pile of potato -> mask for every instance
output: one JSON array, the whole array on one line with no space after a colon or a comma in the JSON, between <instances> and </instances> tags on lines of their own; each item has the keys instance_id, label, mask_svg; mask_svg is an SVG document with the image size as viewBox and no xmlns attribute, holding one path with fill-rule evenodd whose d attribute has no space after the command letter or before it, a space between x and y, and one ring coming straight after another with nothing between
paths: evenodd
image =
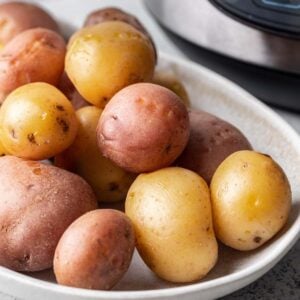
<instances>
[{"instance_id":1,"label":"pile of potato","mask_svg":"<svg viewBox=\"0 0 300 300\"><path fill-rule=\"evenodd\" d=\"M53 267L58 283L70 286L93 289L110 289L119 281L129 267L135 247L148 267L161 278L176 283L194 282L204 277L216 264L218 257L218 240L230 247L242 251L255 249L270 240L286 224L291 206L291 189L287 178L282 169L270 156L253 151L249 141L236 127L206 112L190 109L188 95L180 81L169 74L155 74L157 55L154 43L146 29L136 18L116 8L101 9L87 16L83 27L66 42L53 18L40 8L30 4L11 2L0 5L0 40L2 47L0 54L0 152L0 231L0 264L13 270L33 272ZM111 203L125 200L125 213L114 209L100 209L103 202Z\"/></svg>"}]
</instances>

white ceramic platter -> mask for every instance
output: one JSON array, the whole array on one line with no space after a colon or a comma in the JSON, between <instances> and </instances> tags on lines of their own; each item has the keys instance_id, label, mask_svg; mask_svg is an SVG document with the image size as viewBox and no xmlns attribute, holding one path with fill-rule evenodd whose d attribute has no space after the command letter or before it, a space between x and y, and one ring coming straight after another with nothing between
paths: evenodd
<instances>
[{"instance_id":1,"label":"white ceramic platter","mask_svg":"<svg viewBox=\"0 0 300 300\"><path fill-rule=\"evenodd\" d=\"M249 94L229 81L202 67L192 63L161 54L159 58L159 68L175 74L183 81L187 88L190 96L193 108L203 109L219 116L237 126L248 137L255 149L271 155L276 159L286 172L291 183L293 195L293 201L292 212L287 225L272 241L256 251L245 253L232 250L226 247L220 247L218 264L208 276L200 282L187 285L176 285L165 282L157 278L144 264L136 253L130 268L125 276L113 291L93 291L60 286L55 283L52 271L46 271L33 274L22 274L0 267L0 290L5 293L23 299L33 300L48 299L70 300L127 299L179 299L183 300L192 299L213 299L235 291L254 281L270 269L282 258L298 239L300 230L300 139L296 132L276 114Z\"/></svg>"}]
</instances>

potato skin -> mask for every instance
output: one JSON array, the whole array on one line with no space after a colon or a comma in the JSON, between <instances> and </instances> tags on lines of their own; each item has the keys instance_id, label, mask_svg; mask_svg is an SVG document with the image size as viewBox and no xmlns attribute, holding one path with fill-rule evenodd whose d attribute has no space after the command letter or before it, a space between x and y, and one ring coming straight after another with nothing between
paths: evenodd
<instances>
[{"instance_id":1,"label":"potato skin","mask_svg":"<svg viewBox=\"0 0 300 300\"><path fill-rule=\"evenodd\" d=\"M38 6L29 3L17 2L8 2L0 5L0 24L4 24L0 29L0 44L6 45L9 41L20 33L28 29L40 27L49 29L54 31L59 32L58 24L55 21L48 13Z\"/></svg>"},{"instance_id":2,"label":"potato skin","mask_svg":"<svg viewBox=\"0 0 300 300\"><path fill-rule=\"evenodd\" d=\"M226 157L235 152L241 150L251 150L252 146L244 135L235 127L231 124L215 116L203 111L193 110L189 112L191 132L187 146L175 164L184 168L189 169L197 173L207 181L208 185L215 171L220 164Z\"/></svg>"},{"instance_id":3,"label":"potato skin","mask_svg":"<svg viewBox=\"0 0 300 300\"><path fill-rule=\"evenodd\" d=\"M209 189L205 181L194 172L181 168L174 167L162 169L151 173L139 175L129 190L125 204L125 211L131 220L135 230L138 251L145 262L159 277L172 282L180 283L196 281L205 276L213 267L217 261L218 247L214 233L212 219Z\"/></svg>"},{"instance_id":4,"label":"potato skin","mask_svg":"<svg viewBox=\"0 0 300 300\"><path fill-rule=\"evenodd\" d=\"M270 239L283 227L287 220L291 206L291 189L287 178L284 172L278 164L269 156L252 151L237 151L223 161L214 174L211 184L211 192L213 212L213 217L216 235L223 243L235 249L244 251L258 248Z\"/></svg>"},{"instance_id":5,"label":"potato skin","mask_svg":"<svg viewBox=\"0 0 300 300\"><path fill-rule=\"evenodd\" d=\"M91 26L105 22L110 21L119 21L127 23L135 28L147 36L151 43L154 49L156 61L157 59L157 53L155 45L153 40L151 36L147 30L135 16L128 13L118 8L114 7L107 7L102 9L101 9L91 12L87 17L84 23L84 26Z\"/></svg>"},{"instance_id":6,"label":"potato skin","mask_svg":"<svg viewBox=\"0 0 300 300\"><path fill-rule=\"evenodd\" d=\"M79 93L76 89L72 82L70 80L65 72L64 71L59 81L58 86L59 90L63 92L65 95L71 102L75 110L77 110L81 108L86 106L90 106L91 104L84 99Z\"/></svg>"},{"instance_id":7,"label":"potato skin","mask_svg":"<svg viewBox=\"0 0 300 300\"><path fill-rule=\"evenodd\" d=\"M55 32L47 29L39 28L27 30L21 33L9 42L0 53L0 103L3 102L6 96L15 89L25 84L33 82L45 82L53 85L57 84L64 68L64 59L66 50L65 43L62 37Z\"/></svg>"},{"instance_id":8,"label":"potato skin","mask_svg":"<svg viewBox=\"0 0 300 300\"><path fill-rule=\"evenodd\" d=\"M90 184L94 191L99 202L115 202L125 200L128 189L136 176L123 170L102 155L97 145L96 129L102 110L93 106L90 106L79 109L76 113L79 123L79 127L77 135L74 142L67 150L55 157L55 165L71 170L81 176Z\"/></svg>"},{"instance_id":9,"label":"potato skin","mask_svg":"<svg viewBox=\"0 0 300 300\"><path fill-rule=\"evenodd\" d=\"M66 97L56 88L46 83L32 83L20 87L14 91L7 97L0 110L0 130L1 140L7 152L13 155L29 159L38 160L49 158L61 152L70 146L75 138L77 132L78 124L74 109Z\"/></svg>"},{"instance_id":10,"label":"potato skin","mask_svg":"<svg viewBox=\"0 0 300 300\"><path fill-rule=\"evenodd\" d=\"M107 290L112 288L121 278L127 270L131 261L135 245L134 231L130 220L124 213L110 209L99 209L88 213L76 220L65 232L60 240L55 252L54 265L54 270L58 284L89 289L98 289Z\"/></svg>"},{"instance_id":11,"label":"potato skin","mask_svg":"<svg viewBox=\"0 0 300 300\"><path fill-rule=\"evenodd\" d=\"M68 226L77 218L83 214L91 210L96 209L97 203L94 195L88 184L82 179L76 175L52 166L43 164L39 162L28 161L12 156L5 156L0 158L0 190L1 198L0 221L1 234L0 237L0 265L18 271L37 271L49 268L52 266L55 248L61 236Z\"/></svg>"},{"instance_id":12,"label":"potato skin","mask_svg":"<svg viewBox=\"0 0 300 300\"><path fill-rule=\"evenodd\" d=\"M166 72L156 72L153 78L152 83L159 85L160 85L169 89L179 96L179 97L183 102L186 106L188 109L190 106L190 100L187 92L184 86L180 81L174 74Z\"/></svg>"},{"instance_id":13,"label":"potato skin","mask_svg":"<svg viewBox=\"0 0 300 300\"><path fill-rule=\"evenodd\" d=\"M86 27L74 34L69 43L65 62L66 66L66 72L80 94L89 102L100 108L104 108L107 103L114 94L126 86L137 82L150 81L153 75L155 63L155 57L153 48L148 38L142 33L126 23L115 21L111 21L92 26Z\"/></svg>"},{"instance_id":14,"label":"potato skin","mask_svg":"<svg viewBox=\"0 0 300 300\"><path fill-rule=\"evenodd\" d=\"M98 144L100 149L104 156L110 159L123 169L136 173L147 172L168 166L180 155L187 143L189 136L189 124L188 113L185 107L176 94L169 90L163 87L149 83L139 83L125 88L119 92L113 97L104 110L99 121L97 130Z\"/></svg>"}]
</instances>

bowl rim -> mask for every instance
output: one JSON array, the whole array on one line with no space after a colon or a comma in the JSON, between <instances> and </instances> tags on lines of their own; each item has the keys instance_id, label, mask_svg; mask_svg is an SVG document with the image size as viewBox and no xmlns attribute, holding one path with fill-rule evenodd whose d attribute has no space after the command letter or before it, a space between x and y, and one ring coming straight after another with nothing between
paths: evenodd
<instances>
[{"instance_id":1,"label":"bowl rim","mask_svg":"<svg viewBox=\"0 0 300 300\"><path fill-rule=\"evenodd\" d=\"M208 281L189 284L181 286L160 289L117 291L112 291L90 290L59 285L55 283L45 281L16 272L0 266L0 275L23 284L63 295L84 297L88 299L93 298L102 299L139 299L144 298L151 299L159 297L167 297L203 291L239 281L243 279L249 278L256 273L260 273L259 277L265 273L275 265L292 247L296 243L300 236L300 215L298 215L290 228L284 234L277 243L277 246L270 251L264 260L255 263L245 269L217 278ZM241 95L241 97L235 97L232 101L238 103L243 102L242 106L250 107L252 111L254 108L266 117L266 118L275 122L290 139L295 148L299 150L300 156L300 137L294 129L276 113L266 105L234 83L220 75L204 67L186 59L159 52L159 60L165 61L177 65L183 66L197 73L203 73L212 81L221 86L226 86L226 89L232 91L237 95Z\"/></svg>"}]
</instances>

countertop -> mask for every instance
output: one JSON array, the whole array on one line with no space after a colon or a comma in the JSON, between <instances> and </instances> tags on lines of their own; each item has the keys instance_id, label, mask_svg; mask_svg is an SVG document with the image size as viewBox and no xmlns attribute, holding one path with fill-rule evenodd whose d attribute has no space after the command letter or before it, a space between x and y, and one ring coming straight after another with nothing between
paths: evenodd
<instances>
[{"instance_id":1,"label":"countertop","mask_svg":"<svg viewBox=\"0 0 300 300\"><path fill-rule=\"evenodd\" d=\"M296 300L300 299L300 241L299 241L282 260L270 271L257 281L243 289L221 299L226 300L230 300L241 299L245 300L256 299L262 299L283 300L287 299L292 300ZM161 28L146 9L141 0L101 0L98 7L105 6L109 6L113 5L121 7L137 15L151 33L159 50L173 55L190 59L191 57L189 54L193 47L187 43L180 41L180 47L178 46L177 39L166 31ZM282 117L300 133L300 113L298 114L282 110L275 109ZM13 298L0 293L0 300L13 300ZM41 1L46 8L53 0ZM83 20L78 20L79 26ZM58 16L59 19L59 11Z\"/></svg>"}]
</instances>

